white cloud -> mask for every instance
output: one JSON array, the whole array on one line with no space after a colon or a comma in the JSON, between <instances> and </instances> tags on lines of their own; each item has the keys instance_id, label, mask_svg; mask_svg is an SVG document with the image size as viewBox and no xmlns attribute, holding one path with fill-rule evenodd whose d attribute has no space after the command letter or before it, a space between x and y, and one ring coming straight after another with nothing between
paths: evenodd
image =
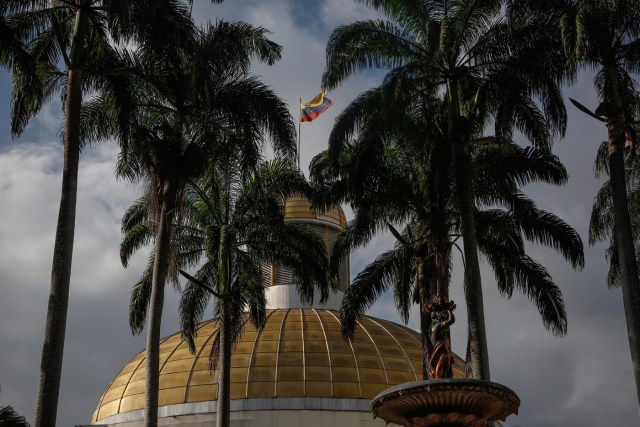
<instances>
[{"instance_id":1,"label":"white cloud","mask_svg":"<svg viewBox=\"0 0 640 427\"><path fill-rule=\"evenodd\" d=\"M381 14L366 6L361 3L357 3L352 0L325 0L321 6L321 14L323 23L327 29L331 29L340 25L345 25L358 20L377 19L381 17Z\"/></svg>"}]
</instances>

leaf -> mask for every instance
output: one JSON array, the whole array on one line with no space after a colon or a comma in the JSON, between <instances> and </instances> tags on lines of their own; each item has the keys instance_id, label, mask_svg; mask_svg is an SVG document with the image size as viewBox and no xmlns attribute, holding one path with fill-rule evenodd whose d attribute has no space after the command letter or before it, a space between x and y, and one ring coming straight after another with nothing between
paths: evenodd
<instances>
[{"instance_id":1,"label":"leaf","mask_svg":"<svg viewBox=\"0 0 640 427\"><path fill-rule=\"evenodd\" d=\"M404 239L404 238L396 228L391 224L387 222L386 224L389 230L394 236L398 241L404 245L411 246L411 244Z\"/></svg>"},{"instance_id":2,"label":"leaf","mask_svg":"<svg viewBox=\"0 0 640 427\"><path fill-rule=\"evenodd\" d=\"M602 122L606 122L606 120L592 112L586 107L582 104L575 100L571 98L568 99L580 110L586 114Z\"/></svg>"},{"instance_id":3,"label":"leaf","mask_svg":"<svg viewBox=\"0 0 640 427\"><path fill-rule=\"evenodd\" d=\"M215 292L212 288L208 286L204 283L195 278L184 271L179 269L179 273L191 282L199 287L203 288L204 289L212 294L218 298L220 298L220 295Z\"/></svg>"}]
</instances>

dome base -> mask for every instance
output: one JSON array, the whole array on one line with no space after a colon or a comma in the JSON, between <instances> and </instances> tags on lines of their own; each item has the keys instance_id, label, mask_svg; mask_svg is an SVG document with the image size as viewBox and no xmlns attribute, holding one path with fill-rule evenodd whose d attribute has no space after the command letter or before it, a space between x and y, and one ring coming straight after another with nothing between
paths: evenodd
<instances>
[{"instance_id":1,"label":"dome base","mask_svg":"<svg viewBox=\"0 0 640 427\"><path fill-rule=\"evenodd\" d=\"M327 410L290 410L280 409L276 410L234 411L230 415L231 427L296 427L300 426L309 427L351 427L355 426L362 427L385 427L384 421L379 419L374 419L369 411ZM197 414L188 414L165 417L158 417L158 427L215 427L216 421L216 412ZM86 427L144 427L144 419L115 422L107 420L95 425ZM390 424L387 427L395 426Z\"/></svg>"}]
</instances>

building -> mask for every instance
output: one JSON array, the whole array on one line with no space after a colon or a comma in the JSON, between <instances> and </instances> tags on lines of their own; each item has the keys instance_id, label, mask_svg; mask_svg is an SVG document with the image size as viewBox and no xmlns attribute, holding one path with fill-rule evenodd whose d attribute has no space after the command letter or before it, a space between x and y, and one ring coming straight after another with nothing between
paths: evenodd
<instances>
[{"instance_id":1,"label":"building","mask_svg":"<svg viewBox=\"0 0 640 427\"><path fill-rule=\"evenodd\" d=\"M342 292L336 292L323 307L317 303L306 306L301 303L289 272L277 265L263 267L264 279L268 285L268 316L265 327L259 331L246 321L241 338L234 348L231 364L231 424L240 427L306 426L365 427L384 426L384 421L372 419L369 407L372 398L386 388L405 382L422 379L421 343L418 333L402 325L368 316L359 321L353 342L345 341L340 334L339 306ZM160 372L159 425L196 427L215 425L218 372L209 371L209 356L218 325L216 320L202 323L198 330L196 354L191 354L179 333L163 338L160 349ZM143 351L128 362L109 385L99 401L92 418L92 424L119 427L143 426L145 355ZM286 220L306 223L320 234L329 247L346 221L343 211L338 207L324 213L313 212L305 199L297 197L288 200L285 207ZM349 284L347 257L340 278L343 291ZM456 356L455 375L461 378L463 362Z\"/></svg>"}]
</instances>

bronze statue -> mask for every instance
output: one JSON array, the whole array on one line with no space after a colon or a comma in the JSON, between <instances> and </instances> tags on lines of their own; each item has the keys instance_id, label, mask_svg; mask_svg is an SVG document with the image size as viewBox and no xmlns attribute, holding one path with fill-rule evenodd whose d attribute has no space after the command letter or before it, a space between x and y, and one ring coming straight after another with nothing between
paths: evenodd
<instances>
[{"instance_id":1,"label":"bronze statue","mask_svg":"<svg viewBox=\"0 0 640 427\"><path fill-rule=\"evenodd\" d=\"M455 318L451 309L440 311L434 311L431 313L432 321L430 331L430 338L433 349L430 356L428 369L430 379L453 378L453 373L452 366L454 362L452 354L449 336L449 328L455 322Z\"/></svg>"}]
</instances>

